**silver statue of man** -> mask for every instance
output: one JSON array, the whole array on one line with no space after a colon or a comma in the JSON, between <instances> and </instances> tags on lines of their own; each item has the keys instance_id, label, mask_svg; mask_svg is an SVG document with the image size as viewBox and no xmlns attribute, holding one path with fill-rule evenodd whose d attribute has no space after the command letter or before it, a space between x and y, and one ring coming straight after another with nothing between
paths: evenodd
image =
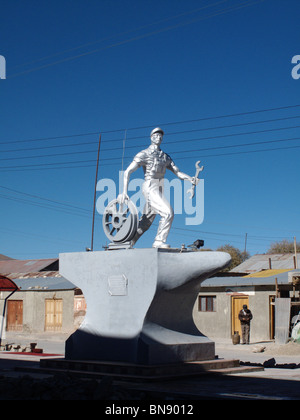
<instances>
[{"instance_id":1,"label":"silver statue of man","mask_svg":"<svg viewBox=\"0 0 300 420\"><path fill-rule=\"evenodd\" d=\"M152 246L156 248L167 248L171 247L166 242L172 223L174 216L174 212L168 201L165 198L163 194L163 181L166 169L171 170L180 180L189 180L194 186L199 180L180 171L168 154L164 153L160 148L164 133L161 128L156 128L150 133L151 144L147 149L143 150L136 155L133 160L124 173L124 183L123 192L118 197L118 202L123 203L129 199L127 192L130 175L140 167L142 166L145 174L145 180L142 189L146 202L142 217L139 222L137 232L132 241L132 245L138 240L143 233L149 229L158 213L161 217L155 240Z\"/></svg>"}]
</instances>

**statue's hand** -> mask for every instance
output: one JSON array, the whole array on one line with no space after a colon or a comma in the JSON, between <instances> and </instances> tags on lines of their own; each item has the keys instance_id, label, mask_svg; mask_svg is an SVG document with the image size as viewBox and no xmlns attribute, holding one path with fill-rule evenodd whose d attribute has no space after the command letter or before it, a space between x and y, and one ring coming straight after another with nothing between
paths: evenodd
<instances>
[{"instance_id":1,"label":"statue's hand","mask_svg":"<svg viewBox=\"0 0 300 420\"><path fill-rule=\"evenodd\" d=\"M197 185L199 182L199 178L195 177L192 177L191 181L192 185Z\"/></svg>"},{"instance_id":2,"label":"statue's hand","mask_svg":"<svg viewBox=\"0 0 300 420\"><path fill-rule=\"evenodd\" d=\"M120 204L122 204L126 201L129 200L129 196L125 193L122 193L118 195L117 200Z\"/></svg>"}]
</instances>

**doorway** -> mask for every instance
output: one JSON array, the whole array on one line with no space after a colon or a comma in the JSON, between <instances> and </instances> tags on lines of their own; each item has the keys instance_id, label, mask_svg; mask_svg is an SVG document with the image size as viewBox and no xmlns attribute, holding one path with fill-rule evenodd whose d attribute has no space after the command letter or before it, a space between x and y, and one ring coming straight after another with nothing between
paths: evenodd
<instances>
[{"instance_id":1,"label":"doorway","mask_svg":"<svg viewBox=\"0 0 300 420\"><path fill-rule=\"evenodd\" d=\"M235 331L239 332L240 336L242 335L241 326L238 316L240 311L243 307L243 305L247 305L249 308L249 300L248 296L244 295L239 295L241 296L232 296L231 306L232 310L231 334L233 335Z\"/></svg>"},{"instance_id":2,"label":"doorway","mask_svg":"<svg viewBox=\"0 0 300 420\"><path fill-rule=\"evenodd\" d=\"M273 340L275 339L275 295L273 296L269 296L269 329L270 339Z\"/></svg>"},{"instance_id":3,"label":"doorway","mask_svg":"<svg viewBox=\"0 0 300 420\"><path fill-rule=\"evenodd\" d=\"M23 301L21 300L8 300L7 303L7 315L6 330L9 331L22 331L23 329Z\"/></svg>"}]
</instances>

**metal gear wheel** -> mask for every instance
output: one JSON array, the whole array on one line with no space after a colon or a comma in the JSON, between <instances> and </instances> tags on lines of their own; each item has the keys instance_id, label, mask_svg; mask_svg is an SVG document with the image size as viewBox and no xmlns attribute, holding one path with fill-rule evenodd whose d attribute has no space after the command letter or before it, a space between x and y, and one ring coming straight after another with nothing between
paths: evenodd
<instances>
[{"instance_id":1,"label":"metal gear wheel","mask_svg":"<svg viewBox=\"0 0 300 420\"><path fill-rule=\"evenodd\" d=\"M138 212L135 205L130 200L126 200L125 203L121 204L115 199L108 204L104 211L103 218L103 226L104 232L108 239L113 242L118 244L130 241L136 233L138 224Z\"/></svg>"}]
</instances>

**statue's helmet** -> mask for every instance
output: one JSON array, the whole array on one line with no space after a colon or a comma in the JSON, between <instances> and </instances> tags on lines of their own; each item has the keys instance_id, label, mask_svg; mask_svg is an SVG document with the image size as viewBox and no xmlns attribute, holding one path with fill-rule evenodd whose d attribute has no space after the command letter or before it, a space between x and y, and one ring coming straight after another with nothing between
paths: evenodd
<instances>
[{"instance_id":1,"label":"statue's helmet","mask_svg":"<svg viewBox=\"0 0 300 420\"><path fill-rule=\"evenodd\" d=\"M164 131L160 128L158 127L154 129L153 129L150 134L150 137L154 134L158 132L159 132L163 135L164 135Z\"/></svg>"}]
</instances>

